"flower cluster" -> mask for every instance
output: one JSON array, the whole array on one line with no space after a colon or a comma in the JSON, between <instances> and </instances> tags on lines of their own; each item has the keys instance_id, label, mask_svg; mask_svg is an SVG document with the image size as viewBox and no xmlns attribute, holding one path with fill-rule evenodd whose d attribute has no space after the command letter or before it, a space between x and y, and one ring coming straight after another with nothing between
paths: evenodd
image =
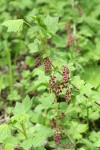
<instances>
[{"instance_id":1,"label":"flower cluster","mask_svg":"<svg viewBox=\"0 0 100 150\"><path fill-rule=\"evenodd\" d=\"M65 116L65 114L63 112L59 114L60 115L54 116L56 117L52 119L50 123L50 126L53 130L54 128L54 137L53 138L56 144L59 144L61 138L63 134L63 130L61 121L59 120L62 120Z\"/></svg>"},{"instance_id":2,"label":"flower cluster","mask_svg":"<svg viewBox=\"0 0 100 150\"><path fill-rule=\"evenodd\" d=\"M66 47L70 48L73 44L75 48L75 50L77 53L80 49L78 45L78 40L80 40L76 37L75 33L76 35L75 31L76 33L75 29L76 31L76 26L78 25L74 24L73 30L71 27L71 22L72 21L68 20L65 27L67 34ZM79 12L78 16L76 17L81 17L82 15L82 9L80 5L80 4L76 6L75 5L75 10L76 8Z\"/></svg>"},{"instance_id":3,"label":"flower cluster","mask_svg":"<svg viewBox=\"0 0 100 150\"><path fill-rule=\"evenodd\" d=\"M69 69L68 67L63 65L62 68L63 68L62 73L63 77L63 81L64 83L68 83L70 78Z\"/></svg>"},{"instance_id":4,"label":"flower cluster","mask_svg":"<svg viewBox=\"0 0 100 150\"><path fill-rule=\"evenodd\" d=\"M50 93L51 92L55 93L56 91L56 76L50 76L49 85L50 89Z\"/></svg>"},{"instance_id":5,"label":"flower cluster","mask_svg":"<svg viewBox=\"0 0 100 150\"><path fill-rule=\"evenodd\" d=\"M82 9L80 3L77 7L77 8L79 12L79 17L83 16L82 15Z\"/></svg>"},{"instance_id":6,"label":"flower cluster","mask_svg":"<svg viewBox=\"0 0 100 150\"><path fill-rule=\"evenodd\" d=\"M35 60L35 67L39 67L41 64L41 58L39 57L38 56Z\"/></svg>"},{"instance_id":7,"label":"flower cluster","mask_svg":"<svg viewBox=\"0 0 100 150\"><path fill-rule=\"evenodd\" d=\"M62 88L61 83L57 83L56 86L56 96L59 96L60 93L62 93Z\"/></svg>"},{"instance_id":8,"label":"flower cluster","mask_svg":"<svg viewBox=\"0 0 100 150\"><path fill-rule=\"evenodd\" d=\"M69 48L73 43L73 39L72 30L70 27L70 21L68 20L65 27L66 30L68 35L67 36L66 46Z\"/></svg>"},{"instance_id":9,"label":"flower cluster","mask_svg":"<svg viewBox=\"0 0 100 150\"><path fill-rule=\"evenodd\" d=\"M49 58L45 58L43 62L44 62L45 73L48 74L49 74L52 67L52 64L50 59Z\"/></svg>"},{"instance_id":10,"label":"flower cluster","mask_svg":"<svg viewBox=\"0 0 100 150\"><path fill-rule=\"evenodd\" d=\"M69 25L66 25L67 37L66 43L66 47L69 48L73 45L74 45L75 49L76 53L77 52L81 49L77 46L78 44L79 39L75 36L77 35L73 35L73 31L70 27L69 20L68 23L65 23Z\"/></svg>"},{"instance_id":11,"label":"flower cluster","mask_svg":"<svg viewBox=\"0 0 100 150\"><path fill-rule=\"evenodd\" d=\"M59 144L60 140L62 136L62 133L58 130L56 130L54 134L54 138L53 138L56 144Z\"/></svg>"},{"instance_id":12,"label":"flower cluster","mask_svg":"<svg viewBox=\"0 0 100 150\"><path fill-rule=\"evenodd\" d=\"M67 89L66 92L65 96L66 102L69 102L71 98L72 90L73 89Z\"/></svg>"},{"instance_id":13,"label":"flower cluster","mask_svg":"<svg viewBox=\"0 0 100 150\"><path fill-rule=\"evenodd\" d=\"M70 102L69 101L71 97L71 92L68 88L68 84L70 80L70 72L68 67L64 65L62 67L62 74L61 72L62 76L62 81L57 81L57 80L56 76L50 76L49 84L50 92L54 93L56 96L56 97L60 96L58 95L61 94L63 89L66 89L66 95L65 93L66 102Z\"/></svg>"},{"instance_id":14,"label":"flower cluster","mask_svg":"<svg viewBox=\"0 0 100 150\"><path fill-rule=\"evenodd\" d=\"M52 129L56 129L56 128L61 126L60 122L59 124L55 121L59 120L59 121L63 119L65 117L65 113L63 112L58 115L59 114L57 114L54 119L53 117L52 120L50 122L50 126Z\"/></svg>"},{"instance_id":15,"label":"flower cluster","mask_svg":"<svg viewBox=\"0 0 100 150\"><path fill-rule=\"evenodd\" d=\"M57 96L59 96L60 93L62 93L62 83L61 83L57 81L56 76L50 76L49 84L50 92L56 93L54 94Z\"/></svg>"},{"instance_id":16,"label":"flower cluster","mask_svg":"<svg viewBox=\"0 0 100 150\"><path fill-rule=\"evenodd\" d=\"M53 138L56 144L59 144L61 138L64 133L63 134L63 130L62 126L63 126L61 122L61 120L65 117L65 113L63 112L61 113L56 115L55 118L52 119L50 123L50 126L53 130L54 128L54 137Z\"/></svg>"},{"instance_id":17,"label":"flower cluster","mask_svg":"<svg viewBox=\"0 0 100 150\"><path fill-rule=\"evenodd\" d=\"M71 33L68 33L67 41L66 46L69 48L73 43L73 37Z\"/></svg>"}]
</instances>

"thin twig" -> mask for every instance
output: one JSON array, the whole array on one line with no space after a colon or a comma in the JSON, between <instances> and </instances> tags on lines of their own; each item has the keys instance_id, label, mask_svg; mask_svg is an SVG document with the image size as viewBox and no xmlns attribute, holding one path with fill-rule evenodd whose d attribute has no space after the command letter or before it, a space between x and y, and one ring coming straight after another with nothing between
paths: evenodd
<instances>
[{"instance_id":1,"label":"thin twig","mask_svg":"<svg viewBox=\"0 0 100 150\"><path fill-rule=\"evenodd\" d=\"M100 103L96 102L93 102L97 105L100 106Z\"/></svg>"}]
</instances>

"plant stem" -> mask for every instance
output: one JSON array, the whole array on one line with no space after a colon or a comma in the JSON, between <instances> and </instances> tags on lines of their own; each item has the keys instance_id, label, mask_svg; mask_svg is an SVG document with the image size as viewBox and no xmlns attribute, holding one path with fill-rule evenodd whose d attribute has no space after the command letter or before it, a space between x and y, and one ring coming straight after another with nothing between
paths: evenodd
<instances>
[{"instance_id":1,"label":"plant stem","mask_svg":"<svg viewBox=\"0 0 100 150\"><path fill-rule=\"evenodd\" d=\"M24 135L27 140L27 135L26 131L25 124L23 121L21 124L23 132Z\"/></svg>"},{"instance_id":2,"label":"plant stem","mask_svg":"<svg viewBox=\"0 0 100 150\"><path fill-rule=\"evenodd\" d=\"M73 140L69 134L67 130L66 133L69 139L74 146L75 147L76 146Z\"/></svg>"},{"instance_id":3,"label":"plant stem","mask_svg":"<svg viewBox=\"0 0 100 150\"><path fill-rule=\"evenodd\" d=\"M15 128L18 130L25 136L26 140L28 137L27 137L26 128L25 128L25 124L22 122L21 126L22 126L22 130L20 130L20 129L14 126L14 128ZM33 146L29 150L34 150ZM22 131L23 130L23 131Z\"/></svg>"},{"instance_id":4,"label":"plant stem","mask_svg":"<svg viewBox=\"0 0 100 150\"><path fill-rule=\"evenodd\" d=\"M89 130L89 108L87 106L86 110L87 108L87 120L88 130L87 134L88 136Z\"/></svg>"},{"instance_id":5,"label":"plant stem","mask_svg":"<svg viewBox=\"0 0 100 150\"><path fill-rule=\"evenodd\" d=\"M73 33L75 39L76 36L76 24L73 20ZM74 11L75 7L75 2L76 1L72 0L72 8ZM74 44L76 45L76 40L74 40Z\"/></svg>"},{"instance_id":6,"label":"plant stem","mask_svg":"<svg viewBox=\"0 0 100 150\"><path fill-rule=\"evenodd\" d=\"M18 54L18 49L17 52L15 54L14 62L14 66L18 65L17 64L17 60Z\"/></svg>"},{"instance_id":7,"label":"plant stem","mask_svg":"<svg viewBox=\"0 0 100 150\"><path fill-rule=\"evenodd\" d=\"M5 40L4 44L6 53L7 55L7 60L9 71L9 83L10 89L10 93L12 93L13 87L13 77L12 68L11 57L10 50L9 49L7 40Z\"/></svg>"},{"instance_id":8,"label":"plant stem","mask_svg":"<svg viewBox=\"0 0 100 150\"><path fill-rule=\"evenodd\" d=\"M15 126L13 126L14 128L18 130L23 134L24 134L23 131Z\"/></svg>"},{"instance_id":9,"label":"plant stem","mask_svg":"<svg viewBox=\"0 0 100 150\"><path fill-rule=\"evenodd\" d=\"M30 27L32 27L28 22L24 21L24 23L28 25Z\"/></svg>"}]
</instances>

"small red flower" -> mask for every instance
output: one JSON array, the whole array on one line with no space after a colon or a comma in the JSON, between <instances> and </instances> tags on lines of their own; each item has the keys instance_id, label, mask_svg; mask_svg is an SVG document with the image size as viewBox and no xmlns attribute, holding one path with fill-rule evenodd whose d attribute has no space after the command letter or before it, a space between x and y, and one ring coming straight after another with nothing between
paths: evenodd
<instances>
[{"instance_id":1,"label":"small red flower","mask_svg":"<svg viewBox=\"0 0 100 150\"><path fill-rule=\"evenodd\" d=\"M72 95L71 88L70 90L68 89L67 88L65 96L66 102L69 102L71 98L71 93Z\"/></svg>"},{"instance_id":2,"label":"small red flower","mask_svg":"<svg viewBox=\"0 0 100 150\"><path fill-rule=\"evenodd\" d=\"M35 66L38 67L41 65L41 58L39 57L38 56L35 60Z\"/></svg>"},{"instance_id":3,"label":"small red flower","mask_svg":"<svg viewBox=\"0 0 100 150\"><path fill-rule=\"evenodd\" d=\"M68 67L63 65L62 68L63 81L64 83L68 83L70 78L69 69Z\"/></svg>"},{"instance_id":4,"label":"small red flower","mask_svg":"<svg viewBox=\"0 0 100 150\"><path fill-rule=\"evenodd\" d=\"M45 58L44 61L44 66L46 75L47 74L49 74L52 67L52 64L50 59L49 58Z\"/></svg>"},{"instance_id":5,"label":"small red flower","mask_svg":"<svg viewBox=\"0 0 100 150\"><path fill-rule=\"evenodd\" d=\"M56 130L54 134L54 138L53 138L56 144L59 144L61 137L62 136L60 131L58 130Z\"/></svg>"}]
</instances>

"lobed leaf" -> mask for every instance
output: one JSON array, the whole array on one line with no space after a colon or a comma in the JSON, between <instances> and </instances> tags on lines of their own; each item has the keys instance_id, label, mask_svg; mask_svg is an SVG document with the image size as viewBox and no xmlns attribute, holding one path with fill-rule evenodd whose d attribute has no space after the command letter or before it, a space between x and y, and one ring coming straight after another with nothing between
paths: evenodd
<instances>
[{"instance_id":1,"label":"lobed leaf","mask_svg":"<svg viewBox=\"0 0 100 150\"><path fill-rule=\"evenodd\" d=\"M60 18L56 17L52 17L48 15L44 21L45 25L46 23L47 28L50 32L54 34L55 33L57 32L58 28L58 19Z\"/></svg>"},{"instance_id":2,"label":"lobed leaf","mask_svg":"<svg viewBox=\"0 0 100 150\"><path fill-rule=\"evenodd\" d=\"M10 132L9 126L7 124L3 124L1 125L0 126L0 143L9 136Z\"/></svg>"},{"instance_id":3,"label":"lobed leaf","mask_svg":"<svg viewBox=\"0 0 100 150\"><path fill-rule=\"evenodd\" d=\"M37 38L36 40L35 38L34 43L32 43L28 44L28 48L30 49L30 53L34 53L38 51L39 50L39 46L41 43Z\"/></svg>"},{"instance_id":4,"label":"lobed leaf","mask_svg":"<svg viewBox=\"0 0 100 150\"><path fill-rule=\"evenodd\" d=\"M8 28L7 32L17 32L22 31L23 25L24 20L22 19L19 19L15 20L10 20L6 21L3 23L2 24L2 25L7 27Z\"/></svg>"}]
</instances>

